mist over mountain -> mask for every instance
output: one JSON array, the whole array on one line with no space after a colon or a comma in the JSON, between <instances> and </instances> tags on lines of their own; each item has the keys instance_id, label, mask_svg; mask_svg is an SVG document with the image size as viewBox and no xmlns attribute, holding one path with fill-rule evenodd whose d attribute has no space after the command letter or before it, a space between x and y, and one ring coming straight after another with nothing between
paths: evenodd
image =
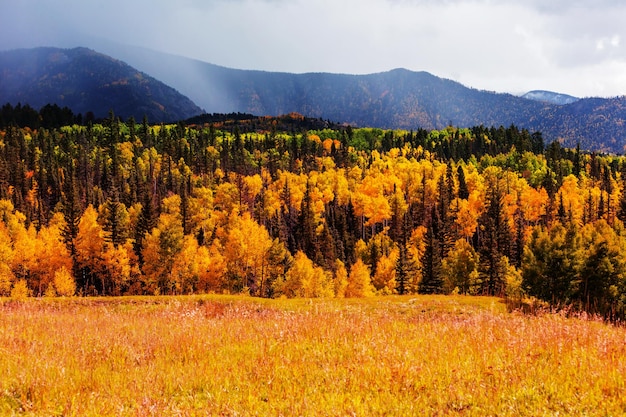
<instances>
[{"instance_id":1,"label":"mist over mountain","mask_svg":"<svg viewBox=\"0 0 626 417\"><path fill-rule=\"evenodd\" d=\"M112 109L117 116L125 118L132 116L140 121L146 115L150 121L177 121L202 113L202 109L174 89L118 60L85 48L64 49L54 48L36 48L0 52L0 102L13 104L22 103L37 109L49 103L69 108L76 113L94 112L95 117L106 117Z\"/></svg>"},{"instance_id":2,"label":"mist over mountain","mask_svg":"<svg viewBox=\"0 0 626 417\"><path fill-rule=\"evenodd\" d=\"M524 98L543 102L553 104L560 105L571 104L581 99L570 95L558 93L542 90L533 90L521 96Z\"/></svg>"}]
</instances>

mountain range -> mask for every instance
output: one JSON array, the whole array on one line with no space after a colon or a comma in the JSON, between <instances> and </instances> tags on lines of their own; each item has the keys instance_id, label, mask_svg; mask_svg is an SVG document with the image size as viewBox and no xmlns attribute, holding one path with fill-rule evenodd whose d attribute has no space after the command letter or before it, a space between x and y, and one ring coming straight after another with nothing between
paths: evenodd
<instances>
[{"instance_id":1,"label":"mountain range","mask_svg":"<svg viewBox=\"0 0 626 417\"><path fill-rule=\"evenodd\" d=\"M579 142L584 150L623 153L626 142L626 98L578 98L546 91L534 91L523 96L472 89L454 81L440 78L428 73L397 69L377 74L357 75L318 73L298 74L231 69L191 59L133 47L115 46L104 50L116 59L82 48L67 50L42 49L48 54L48 66L19 68L11 54L41 54L42 48L0 53L0 102L20 101L37 107L56 98L59 105L66 105L76 111L85 112L88 105L86 85L79 82L84 76L92 80L97 72L99 84L94 82L88 91L98 91L102 103L92 104L92 111L107 112L112 107L118 115L139 115L154 107L164 110L160 117L157 113L148 114L150 121L166 121L186 118L202 112L200 108L209 113L249 113L257 115L279 115L295 112L311 117L358 126L404 129L441 129L448 125L463 127L476 126L515 126L542 132L546 141L559 140L563 145L573 147ZM73 94L47 94L54 79L60 85L56 90L70 89ZM54 68L66 61L75 63L61 71ZM13 63L7 75L5 60ZM113 100L105 101L109 97L118 97L117 105ZM71 75L70 67L80 75ZM163 92L157 100L156 91ZM125 99L121 91L130 96Z\"/></svg>"}]
</instances>

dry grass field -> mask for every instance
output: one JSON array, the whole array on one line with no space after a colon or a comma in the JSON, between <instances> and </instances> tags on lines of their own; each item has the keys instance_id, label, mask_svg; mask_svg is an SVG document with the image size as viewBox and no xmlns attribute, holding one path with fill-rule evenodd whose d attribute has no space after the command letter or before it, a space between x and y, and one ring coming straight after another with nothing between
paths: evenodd
<instances>
[{"instance_id":1,"label":"dry grass field","mask_svg":"<svg viewBox=\"0 0 626 417\"><path fill-rule=\"evenodd\" d=\"M0 415L55 416L280 416L447 416L554 416L561 415L614 416L626 414L626 329L593 320L550 314L530 316L507 312L503 303L496 298L419 296L339 300L270 300L225 296L184 297L32 299L22 301L0 300Z\"/></svg>"}]
</instances>

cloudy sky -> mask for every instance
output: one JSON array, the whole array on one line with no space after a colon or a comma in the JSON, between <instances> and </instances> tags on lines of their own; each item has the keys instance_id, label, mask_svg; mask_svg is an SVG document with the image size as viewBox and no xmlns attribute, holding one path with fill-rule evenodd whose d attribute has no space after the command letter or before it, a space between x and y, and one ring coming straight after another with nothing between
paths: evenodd
<instances>
[{"instance_id":1,"label":"cloudy sky","mask_svg":"<svg viewBox=\"0 0 626 417\"><path fill-rule=\"evenodd\" d=\"M535 89L551 90L583 97L626 95L626 2L617 0L168 0L0 0L0 50L37 46L92 46L99 40L125 43L180 55L234 68L290 72L333 72L357 74L379 72L401 67L417 71L425 70L441 77L453 79L471 87L501 92L520 93Z\"/></svg>"}]
</instances>

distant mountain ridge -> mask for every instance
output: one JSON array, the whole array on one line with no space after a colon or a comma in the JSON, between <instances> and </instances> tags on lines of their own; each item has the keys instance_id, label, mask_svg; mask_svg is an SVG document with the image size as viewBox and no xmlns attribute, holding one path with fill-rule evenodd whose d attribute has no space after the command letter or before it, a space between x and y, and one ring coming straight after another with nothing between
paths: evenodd
<instances>
[{"instance_id":1,"label":"distant mountain ridge","mask_svg":"<svg viewBox=\"0 0 626 417\"><path fill-rule=\"evenodd\" d=\"M36 48L0 52L0 102L13 104L22 103L38 109L49 103L66 106L76 113L93 112L96 117L106 117L111 109L117 115L124 118L132 116L140 121L145 114L151 122L176 121L202 113L202 109L174 89L118 60L86 48L63 49L55 48Z\"/></svg>"},{"instance_id":2,"label":"distant mountain ridge","mask_svg":"<svg viewBox=\"0 0 626 417\"><path fill-rule=\"evenodd\" d=\"M448 125L463 127L478 126L515 126L532 131L541 131L546 141L559 140L564 146L575 147L578 142L583 150L624 153L626 142L626 97L604 98L584 98L565 104L556 102L569 96L548 92L535 92L526 98L509 94L490 92L468 88L457 82L440 78L428 73L397 69L377 74L357 75L318 73L298 74L232 69L191 59L134 47L116 45L105 51L146 73L138 75L116 76L113 80L125 80L146 79L148 74L175 88L163 87L164 91L185 94L189 99L177 94L173 106L163 107L160 120L175 120L192 116L199 111L189 98L210 113L247 113L257 115L281 115L295 112L305 116L358 126L401 129L441 129ZM114 108L120 115L138 108L137 113L143 113L158 100L149 94L141 95L137 93L129 95L133 100L109 100L102 108ZM116 88L109 89L115 82L109 82L108 87L97 90L107 100L116 97ZM106 67L124 65L119 61L101 55L100 65ZM5 101L6 76L0 71L0 101ZM23 91L17 89L13 94L28 92L30 87L27 83ZM31 83L42 83L40 79L30 77ZM59 105L68 105L64 94ZM150 120L159 120L156 115Z\"/></svg>"},{"instance_id":3,"label":"distant mountain ridge","mask_svg":"<svg viewBox=\"0 0 626 417\"><path fill-rule=\"evenodd\" d=\"M558 140L565 146L574 147L579 143L584 150L623 153L626 142L626 97L574 99L575 97L549 92L523 97L468 88L457 82L440 78L428 73L398 69L378 74L354 75L319 73L298 74L232 69L196 60L135 47L102 45L109 52L181 91L209 112L222 113L240 112L261 115L277 115L295 112L311 117L369 127L412 129L440 129L450 124L461 127L481 125L490 126L508 126L512 124L533 131L541 131L547 141Z\"/></svg>"}]
</instances>

